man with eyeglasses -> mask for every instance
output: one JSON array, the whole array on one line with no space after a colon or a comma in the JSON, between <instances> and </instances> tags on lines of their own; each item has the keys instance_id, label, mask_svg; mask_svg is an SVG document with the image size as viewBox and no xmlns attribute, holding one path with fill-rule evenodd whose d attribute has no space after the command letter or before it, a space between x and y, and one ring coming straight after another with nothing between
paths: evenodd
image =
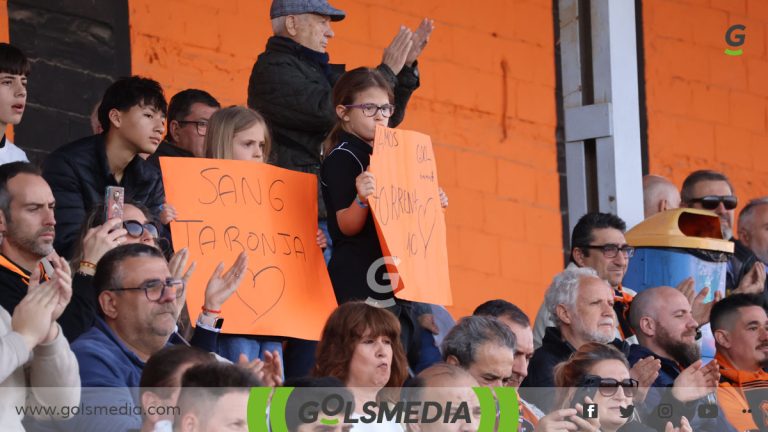
<instances>
[{"instance_id":1,"label":"man with eyeglasses","mask_svg":"<svg viewBox=\"0 0 768 432\"><path fill-rule=\"evenodd\" d=\"M183 280L172 278L167 261L159 249L145 244L126 244L108 251L98 262L93 282L97 290L100 316L93 327L71 345L79 363L81 380L83 388L105 389L83 393L84 403L108 407L139 406L138 391L141 374L145 364L151 356L169 344L176 329L176 324L182 305L185 301L185 284ZM132 411L122 416L93 415L79 416L73 421L79 431L125 430L142 427L140 413ZM217 329L199 320L191 345L215 345ZM234 268L220 276L233 284L235 288L243 276ZM201 339L214 339L212 344Z\"/></svg>"},{"instance_id":2,"label":"man with eyeglasses","mask_svg":"<svg viewBox=\"0 0 768 432\"><path fill-rule=\"evenodd\" d=\"M647 289L636 295L633 300L629 315L629 319L639 343L630 346L630 352L627 358L632 366L651 356L660 362L661 367L643 404L638 405L641 418L648 422L656 422L662 425L669 419L659 419L657 415L660 404L669 404L676 419L683 415L690 419L691 427L696 431L735 431L720 411L715 418L703 418L699 407L711 404L710 400L717 388L720 377L717 359L703 365L700 348L696 340L698 324L693 316L690 303L684 294L672 287L656 287Z\"/></svg>"},{"instance_id":3,"label":"man with eyeglasses","mask_svg":"<svg viewBox=\"0 0 768 432\"><path fill-rule=\"evenodd\" d=\"M578 267L594 269L599 277L607 282L613 288L615 298L614 307L618 320L618 324L616 336L622 339L628 339L633 335L626 316L628 306L635 292L621 285L628 263L634 252L634 248L627 244L624 235L626 224L622 219L613 214L593 212L585 215L579 220L574 228L571 238L571 261L567 269L580 268ZM545 334L546 328L553 325L550 314L543 303L537 314L534 325L534 348L540 347Z\"/></svg>"},{"instance_id":4,"label":"man with eyeglasses","mask_svg":"<svg viewBox=\"0 0 768 432\"><path fill-rule=\"evenodd\" d=\"M197 89L186 89L176 94L170 99L168 107L168 130L164 141L160 143L156 151L147 160L159 167L159 157L205 157L204 139L210 117L221 108L220 103L211 95L205 91Z\"/></svg>"},{"instance_id":5,"label":"man with eyeglasses","mask_svg":"<svg viewBox=\"0 0 768 432\"><path fill-rule=\"evenodd\" d=\"M728 269L726 279L726 293L756 293L763 292L766 286L766 270L764 265L757 260L751 250L741 242L733 238L733 229L734 211L739 203L729 178L722 173L710 170L699 170L692 173L684 180L681 192L682 206L713 211L720 219L723 238L733 241L735 245L734 253L728 263Z\"/></svg>"}]
</instances>

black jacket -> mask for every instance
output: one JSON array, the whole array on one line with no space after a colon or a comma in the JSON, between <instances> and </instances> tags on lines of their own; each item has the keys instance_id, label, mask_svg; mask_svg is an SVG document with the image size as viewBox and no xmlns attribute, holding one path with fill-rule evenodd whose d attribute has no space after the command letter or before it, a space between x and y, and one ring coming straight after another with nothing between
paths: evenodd
<instances>
[{"instance_id":1,"label":"black jacket","mask_svg":"<svg viewBox=\"0 0 768 432\"><path fill-rule=\"evenodd\" d=\"M322 65L308 53L306 48L288 38L273 36L268 40L266 48L255 63L250 77L248 89L248 106L259 111L267 120L273 139L271 162L281 167L297 171L319 174L322 143L337 121L332 99L332 87L345 71L345 65ZM394 89L396 110L389 122L389 127L395 127L402 122L407 103L412 93L419 85L417 68L404 67L397 77L387 65L379 65L378 69L391 84ZM318 179L318 208L321 219L326 217L325 206L319 191Z\"/></svg>"},{"instance_id":2,"label":"black jacket","mask_svg":"<svg viewBox=\"0 0 768 432\"><path fill-rule=\"evenodd\" d=\"M92 327L97 313L96 295L91 283L85 280L91 278L76 272L73 276L73 290L71 300L57 321L61 327L64 335L70 343L83 333ZM27 294L30 275L30 271L22 268L0 254L0 304L8 313L12 315L16 307ZM42 265L40 267L42 274L45 274ZM45 280L45 276L41 281Z\"/></svg>"},{"instance_id":3,"label":"black jacket","mask_svg":"<svg viewBox=\"0 0 768 432\"><path fill-rule=\"evenodd\" d=\"M726 277L726 293L729 294L733 289L737 288L739 284L744 277L759 260L753 252L745 245L732 237L731 241L734 242L734 252L728 261ZM768 296L768 277L765 284L764 291Z\"/></svg>"},{"instance_id":4,"label":"black jacket","mask_svg":"<svg viewBox=\"0 0 768 432\"><path fill-rule=\"evenodd\" d=\"M154 153L147 158L147 161L160 170L159 157L195 157L193 153L175 145L164 139L159 145Z\"/></svg>"},{"instance_id":5,"label":"black jacket","mask_svg":"<svg viewBox=\"0 0 768 432\"><path fill-rule=\"evenodd\" d=\"M549 412L555 400L554 368L560 363L568 360L576 350L570 343L564 340L559 329L555 327L547 327L540 346L534 353L529 363L528 374L521 385L520 392L522 397L545 412ZM611 344L626 355L629 353L629 344L619 339L615 339ZM544 390L551 387L551 391Z\"/></svg>"},{"instance_id":6,"label":"black jacket","mask_svg":"<svg viewBox=\"0 0 768 432\"><path fill-rule=\"evenodd\" d=\"M158 217L165 199L160 171L137 155L126 167L122 181L118 182L110 171L106 155L104 134L84 138L60 147L48 156L43 165L43 175L50 186L56 200L55 216L56 220L56 236L54 245L59 254L69 259L72 255L74 244L78 239L79 233L88 212L96 205L103 203L106 186L121 186L125 188L125 199L142 204L149 208L154 217Z\"/></svg>"}]
</instances>

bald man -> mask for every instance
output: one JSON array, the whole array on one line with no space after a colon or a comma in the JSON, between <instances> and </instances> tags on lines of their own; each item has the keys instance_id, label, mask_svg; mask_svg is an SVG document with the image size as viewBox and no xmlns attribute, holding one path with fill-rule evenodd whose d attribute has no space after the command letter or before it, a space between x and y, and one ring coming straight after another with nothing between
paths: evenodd
<instances>
[{"instance_id":1,"label":"bald man","mask_svg":"<svg viewBox=\"0 0 768 432\"><path fill-rule=\"evenodd\" d=\"M653 416L660 404L674 405L674 416L677 420L682 414L690 419L693 430L717 431L724 430L735 430L720 412L717 417L712 419L695 416L695 405L707 405L707 395L716 391L719 378L718 363L715 359L703 367L700 355L700 349L696 340L698 324L693 317L688 299L677 289L670 287L658 287L647 289L637 294L632 301L629 320L639 343L630 347L629 361L631 366L650 355L662 363L653 387L665 390L649 392L641 409L641 419L649 415Z\"/></svg>"},{"instance_id":2,"label":"bald man","mask_svg":"<svg viewBox=\"0 0 768 432\"><path fill-rule=\"evenodd\" d=\"M679 208L681 200L680 193L675 185L667 179L661 176L655 175L645 175L643 179L644 213L644 217L647 218L661 212L671 209Z\"/></svg>"},{"instance_id":3,"label":"bald man","mask_svg":"<svg viewBox=\"0 0 768 432\"><path fill-rule=\"evenodd\" d=\"M411 423L407 424L409 432L428 432L433 431L446 432L473 432L478 430L480 409L478 400L472 388L480 386L476 379L466 370L458 366L445 363L437 363L422 371L417 377L415 387L407 389L408 394L407 399L414 401L427 401L436 402L445 408L449 402L451 406L451 410L457 413L461 412L459 406L466 401L470 421L459 420L454 423L447 423L440 421L429 423ZM434 416L434 407L427 413Z\"/></svg>"}]
</instances>

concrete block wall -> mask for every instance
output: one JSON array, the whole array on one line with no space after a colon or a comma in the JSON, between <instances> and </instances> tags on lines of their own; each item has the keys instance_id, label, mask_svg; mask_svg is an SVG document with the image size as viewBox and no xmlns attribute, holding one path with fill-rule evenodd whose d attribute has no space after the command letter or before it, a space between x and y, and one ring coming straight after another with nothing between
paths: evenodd
<instances>
[{"instance_id":1,"label":"concrete block wall","mask_svg":"<svg viewBox=\"0 0 768 432\"><path fill-rule=\"evenodd\" d=\"M403 127L431 134L436 151L439 181L451 198L447 214L450 274L456 305L450 309L457 316L468 314L480 302L494 298L506 298L534 314L553 275L562 269L562 233L555 138L555 74L552 1L542 0L487 0L483 4L434 0L377 2L365 0L337 0L331 3L349 13L347 19L333 25L336 36L330 41L329 51L332 61L353 67L379 64L382 52L402 23L414 28L425 15L436 20L436 31L420 62L422 85L411 101ZM163 84L169 96L184 88L197 87L208 90L225 104L245 104L249 72L271 33L268 0L223 0L215 3L200 0L129 0L132 72L153 77Z\"/></svg>"}]
</instances>

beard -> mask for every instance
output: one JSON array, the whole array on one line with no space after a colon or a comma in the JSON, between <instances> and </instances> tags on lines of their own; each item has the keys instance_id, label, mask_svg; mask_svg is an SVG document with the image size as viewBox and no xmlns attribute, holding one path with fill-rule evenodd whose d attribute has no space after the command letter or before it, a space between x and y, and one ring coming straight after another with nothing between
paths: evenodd
<instances>
[{"instance_id":1,"label":"beard","mask_svg":"<svg viewBox=\"0 0 768 432\"><path fill-rule=\"evenodd\" d=\"M48 243L41 240L40 237L43 233L52 232L56 233L54 227L43 227L32 234L22 233L14 223L8 221L6 234L3 240L8 242L19 250L41 257L49 256L54 250L52 242Z\"/></svg>"},{"instance_id":2,"label":"beard","mask_svg":"<svg viewBox=\"0 0 768 432\"><path fill-rule=\"evenodd\" d=\"M586 340L594 342L606 344L612 342L615 337L614 331L607 333L600 332L599 330L591 330L586 328L581 320L577 319L578 320L574 320L574 329L577 334L582 334Z\"/></svg>"},{"instance_id":3,"label":"beard","mask_svg":"<svg viewBox=\"0 0 768 432\"><path fill-rule=\"evenodd\" d=\"M682 341L673 339L670 333L667 332L665 328L659 327L657 344L661 347L673 358L671 359L681 364L685 368L701 358L700 346L695 341L691 343L686 343Z\"/></svg>"}]
</instances>

